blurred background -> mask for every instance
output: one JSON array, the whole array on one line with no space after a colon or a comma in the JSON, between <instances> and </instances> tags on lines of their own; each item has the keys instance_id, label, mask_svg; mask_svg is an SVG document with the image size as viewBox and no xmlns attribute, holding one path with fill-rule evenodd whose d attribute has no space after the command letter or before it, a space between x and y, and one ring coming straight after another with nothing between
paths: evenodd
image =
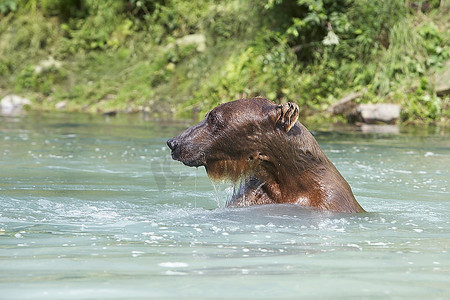
<instances>
[{"instance_id":1,"label":"blurred background","mask_svg":"<svg viewBox=\"0 0 450 300\"><path fill-rule=\"evenodd\" d=\"M448 0L411 1L397 0L293 0L231 1L132 0L0 0L0 98L13 94L29 99L30 109L98 112L107 113L144 111L157 118L199 118L216 104L243 97L263 96L278 102L293 101L301 106L302 118L337 121L350 119L342 110L335 110L332 104L349 98L352 103L393 103L401 106L400 121L404 123L431 123L448 124L449 110L450 63L450 13Z\"/></svg>"}]
</instances>

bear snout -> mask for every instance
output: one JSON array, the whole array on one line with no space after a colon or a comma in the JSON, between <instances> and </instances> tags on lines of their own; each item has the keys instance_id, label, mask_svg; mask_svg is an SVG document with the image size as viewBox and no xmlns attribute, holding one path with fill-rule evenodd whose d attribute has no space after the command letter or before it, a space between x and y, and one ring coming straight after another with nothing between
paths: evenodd
<instances>
[{"instance_id":1,"label":"bear snout","mask_svg":"<svg viewBox=\"0 0 450 300\"><path fill-rule=\"evenodd\" d=\"M176 137L168 140L167 143L168 147L171 149L171 153L172 159L179 161L188 166L194 167L198 167L204 165L205 165L204 157L204 153L192 149L185 143L180 143Z\"/></svg>"},{"instance_id":2,"label":"bear snout","mask_svg":"<svg viewBox=\"0 0 450 300\"><path fill-rule=\"evenodd\" d=\"M167 140L167 144L171 151L171 155L174 160L180 160L180 157L179 142L174 138Z\"/></svg>"},{"instance_id":3,"label":"bear snout","mask_svg":"<svg viewBox=\"0 0 450 300\"><path fill-rule=\"evenodd\" d=\"M174 139L176 138L171 138L173 139L169 139L167 142L168 147L172 150L170 151L174 151L178 146L178 142Z\"/></svg>"}]
</instances>

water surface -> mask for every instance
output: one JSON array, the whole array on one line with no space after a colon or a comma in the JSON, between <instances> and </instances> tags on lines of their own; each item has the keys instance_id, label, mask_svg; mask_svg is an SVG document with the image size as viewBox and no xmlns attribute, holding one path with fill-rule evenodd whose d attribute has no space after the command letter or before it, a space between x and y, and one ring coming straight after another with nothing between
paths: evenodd
<instances>
[{"instance_id":1,"label":"water surface","mask_svg":"<svg viewBox=\"0 0 450 300\"><path fill-rule=\"evenodd\" d=\"M108 119L83 115L32 115L0 118L0 299L65 299L214 298L371 299L450 299L450 211L449 186L450 144L449 135L440 131L396 134L365 134L353 131L313 131L322 148L349 182L359 202L369 212L362 214L338 214L317 211L291 205L270 205L246 208L223 208L228 196L226 185L220 185L216 194L203 168L190 168L171 160L165 141L188 126L171 122L152 122L126 116Z\"/></svg>"}]
</instances>

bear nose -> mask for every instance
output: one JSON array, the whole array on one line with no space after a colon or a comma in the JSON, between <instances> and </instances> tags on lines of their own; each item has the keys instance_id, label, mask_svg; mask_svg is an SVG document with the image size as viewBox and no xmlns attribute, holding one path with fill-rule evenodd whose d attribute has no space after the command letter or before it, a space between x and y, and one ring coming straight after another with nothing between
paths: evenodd
<instances>
[{"instance_id":1,"label":"bear nose","mask_svg":"<svg viewBox=\"0 0 450 300\"><path fill-rule=\"evenodd\" d=\"M173 137L171 140L170 138L167 142L168 147L173 151L177 148L178 144L178 143Z\"/></svg>"}]
</instances>

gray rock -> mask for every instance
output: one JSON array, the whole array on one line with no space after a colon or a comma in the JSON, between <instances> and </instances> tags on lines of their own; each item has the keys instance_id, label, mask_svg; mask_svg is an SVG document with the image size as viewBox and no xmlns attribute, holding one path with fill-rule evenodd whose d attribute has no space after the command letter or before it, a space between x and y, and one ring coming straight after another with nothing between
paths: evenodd
<instances>
[{"instance_id":1,"label":"gray rock","mask_svg":"<svg viewBox=\"0 0 450 300\"><path fill-rule=\"evenodd\" d=\"M37 74L39 74L48 70L52 68L58 69L61 68L62 64L61 62L56 60L52 57L51 56L46 60L41 61L38 65L35 66L34 71Z\"/></svg>"},{"instance_id":2,"label":"gray rock","mask_svg":"<svg viewBox=\"0 0 450 300\"><path fill-rule=\"evenodd\" d=\"M394 123L400 116L401 106L396 104L379 103L377 104L361 104L357 106L356 111L359 118L362 122L369 124L379 122L390 123Z\"/></svg>"},{"instance_id":3,"label":"gray rock","mask_svg":"<svg viewBox=\"0 0 450 300\"><path fill-rule=\"evenodd\" d=\"M450 84L444 85L446 84L442 84L439 86L437 86L436 91L437 96L442 97L447 96L445 95L450 95Z\"/></svg>"},{"instance_id":4,"label":"gray rock","mask_svg":"<svg viewBox=\"0 0 450 300\"><path fill-rule=\"evenodd\" d=\"M352 92L348 94L343 97L338 101L334 103L328 108L328 112L334 115L351 113L357 105L354 101L355 100L363 96L364 91L360 91L358 92Z\"/></svg>"},{"instance_id":5,"label":"gray rock","mask_svg":"<svg viewBox=\"0 0 450 300\"><path fill-rule=\"evenodd\" d=\"M55 104L55 109L60 110L62 110L66 108L67 106L67 101L61 101Z\"/></svg>"},{"instance_id":6,"label":"gray rock","mask_svg":"<svg viewBox=\"0 0 450 300\"><path fill-rule=\"evenodd\" d=\"M31 101L28 99L15 95L6 95L0 102L0 110L2 114L7 115L12 115L20 113L25 105L31 105Z\"/></svg>"},{"instance_id":7,"label":"gray rock","mask_svg":"<svg viewBox=\"0 0 450 300\"><path fill-rule=\"evenodd\" d=\"M196 50L199 52L204 52L206 49L206 39L205 35L201 34L191 34L182 37L176 40L175 43L172 43L167 46L168 49L172 48L176 45L179 46L196 45Z\"/></svg>"}]
</instances>

